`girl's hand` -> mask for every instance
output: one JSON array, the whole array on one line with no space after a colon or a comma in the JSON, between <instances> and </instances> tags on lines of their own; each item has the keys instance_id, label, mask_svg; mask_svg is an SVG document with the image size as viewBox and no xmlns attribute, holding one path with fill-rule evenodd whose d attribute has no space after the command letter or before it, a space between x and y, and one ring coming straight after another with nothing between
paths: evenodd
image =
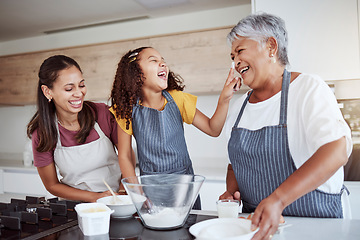
<instances>
[{"instance_id":1,"label":"girl's hand","mask_svg":"<svg viewBox=\"0 0 360 240\"><path fill-rule=\"evenodd\" d=\"M194 117L192 124L200 130L209 135L213 137L218 137L220 134L224 125L229 107L229 103L234 93L234 89L237 90L240 88L241 83L239 78L234 78L234 70L235 69L231 68L229 74L219 98L217 107L214 114L210 119L200 111L197 108ZM120 164L121 171L123 171L123 169ZM119 137L117 141L120 141Z\"/></svg>"},{"instance_id":2,"label":"girl's hand","mask_svg":"<svg viewBox=\"0 0 360 240\"><path fill-rule=\"evenodd\" d=\"M279 224L279 218L281 221L282 217L283 206L281 201L270 195L270 196L261 201L255 210L254 214L251 219L252 221L251 230L253 231L259 228L259 230L254 236L251 240L270 239L276 232L278 228Z\"/></svg>"},{"instance_id":3,"label":"girl's hand","mask_svg":"<svg viewBox=\"0 0 360 240\"><path fill-rule=\"evenodd\" d=\"M234 77L234 68L231 68L229 72L228 76L223 89L219 98L225 101L230 101L234 93L235 92L239 90L241 86L241 81L239 77Z\"/></svg>"}]
</instances>

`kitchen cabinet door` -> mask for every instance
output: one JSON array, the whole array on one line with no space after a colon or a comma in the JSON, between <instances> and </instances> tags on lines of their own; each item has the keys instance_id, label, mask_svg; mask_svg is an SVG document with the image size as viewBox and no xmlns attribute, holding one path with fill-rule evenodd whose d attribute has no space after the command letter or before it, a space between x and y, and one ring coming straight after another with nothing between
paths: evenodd
<instances>
[{"instance_id":1,"label":"kitchen cabinet door","mask_svg":"<svg viewBox=\"0 0 360 240\"><path fill-rule=\"evenodd\" d=\"M358 0L304 0L300 1L296 0L252 0L252 4L253 12L262 11L277 15L284 19L288 31L289 39L288 53L290 64L290 70L295 71L318 74L325 80L335 80L360 78L360 53L359 48L360 42L359 37Z\"/></svg>"},{"instance_id":2,"label":"kitchen cabinet door","mask_svg":"<svg viewBox=\"0 0 360 240\"><path fill-rule=\"evenodd\" d=\"M3 191L6 193L15 193L32 195L47 196L47 192L37 172L23 172L19 170L16 170L8 169L3 171L3 182L4 186Z\"/></svg>"}]
</instances>

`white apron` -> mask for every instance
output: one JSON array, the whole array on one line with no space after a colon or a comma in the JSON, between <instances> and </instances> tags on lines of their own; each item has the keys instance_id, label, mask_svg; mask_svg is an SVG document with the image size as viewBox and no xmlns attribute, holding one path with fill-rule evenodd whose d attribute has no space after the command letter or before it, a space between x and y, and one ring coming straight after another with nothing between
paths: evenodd
<instances>
[{"instance_id":1,"label":"white apron","mask_svg":"<svg viewBox=\"0 0 360 240\"><path fill-rule=\"evenodd\" d=\"M113 190L117 192L119 188L121 174L117 156L113 144L107 136L102 131L97 122L96 121L94 127L99 136L99 139L89 143L77 146L68 147L64 147L61 145L59 129L58 128L58 124L56 124L58 135L58 139L56 148L54 152L54 161L62 178L60 180L61 182L74 188L96 192L103 192L108 190L102 180L105 179L106 181Z\"/></svg>"}]
</instances>

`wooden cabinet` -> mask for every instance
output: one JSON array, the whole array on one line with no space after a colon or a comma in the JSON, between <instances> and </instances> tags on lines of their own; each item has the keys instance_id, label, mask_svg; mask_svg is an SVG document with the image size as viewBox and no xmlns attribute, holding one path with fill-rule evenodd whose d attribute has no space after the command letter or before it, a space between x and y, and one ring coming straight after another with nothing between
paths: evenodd
<instances>
[{"instance_id":1,"label":"wooden cabinet","mask_svg":"<svg viewBox=\"0 0 360 240\"><path fill-rule=\"evenodd\" d=\"M57 54L62 54L67 55L75 59L81 66L88 90L86 100L108 100L117 66L122 55L131 49L143 46L151 46L158 50L165 59L171 70L181 75L186 86L185 91L195 94L210 93L220 93L227 76L231 61L229 55L230 49L226 41L226 36L231 28L226 28L196 32L187 33L108 43L33 53L0 57L0 105L15 105L34 104L36 100L37 84L38 80L37 73L42 62L48 57Z\"/></svg>"},{"instance_id":2,"label":"wooden cabinet","mask_svg":"<svg viewBox=\"0 0 360 240\"><path fill-rule=\"evenodd\" d=\"M360 78L359 24L357 0L317 0L319 1L307 0L298 1L292 0L252 0L252 6L255 11L263 11L277 15L284 19L289 36L289 45L288 52L291 69L297 71L318 74L325 80L332 80L353 79Z\"/></svg>"}]
</instances>

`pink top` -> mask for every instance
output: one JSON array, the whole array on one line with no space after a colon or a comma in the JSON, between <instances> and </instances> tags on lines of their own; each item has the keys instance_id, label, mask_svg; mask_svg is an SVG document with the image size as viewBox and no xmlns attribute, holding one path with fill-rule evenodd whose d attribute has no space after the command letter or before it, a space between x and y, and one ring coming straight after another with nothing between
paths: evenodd
<instances>
[{"instance_id":1,"label":"pink top","mask_svg":"<svg viewBox=\"0 0 360 240\"><path fill-rule=\"evenodd\" d=\"M97 121L101 129L104 133L111 141L115 146L118 142L117 135L117 124L113 115L110 113L109 108L106 104L102 103L95 103L97 110ZM54 153L55 147L53 150L46 152L41 152L35 151L39 141L37 133L37 130L35 130L32 135L32 143L34 159L34 167L43 167L48 165L54 162ZM76 146L82 144L77 143L75 137L78 131L70 131L58 124L60 136L60 139L62 146L67 147ZM91 131L84 144L87 144L100 138L94 127Z\"/></svg>"}]
</instances>

